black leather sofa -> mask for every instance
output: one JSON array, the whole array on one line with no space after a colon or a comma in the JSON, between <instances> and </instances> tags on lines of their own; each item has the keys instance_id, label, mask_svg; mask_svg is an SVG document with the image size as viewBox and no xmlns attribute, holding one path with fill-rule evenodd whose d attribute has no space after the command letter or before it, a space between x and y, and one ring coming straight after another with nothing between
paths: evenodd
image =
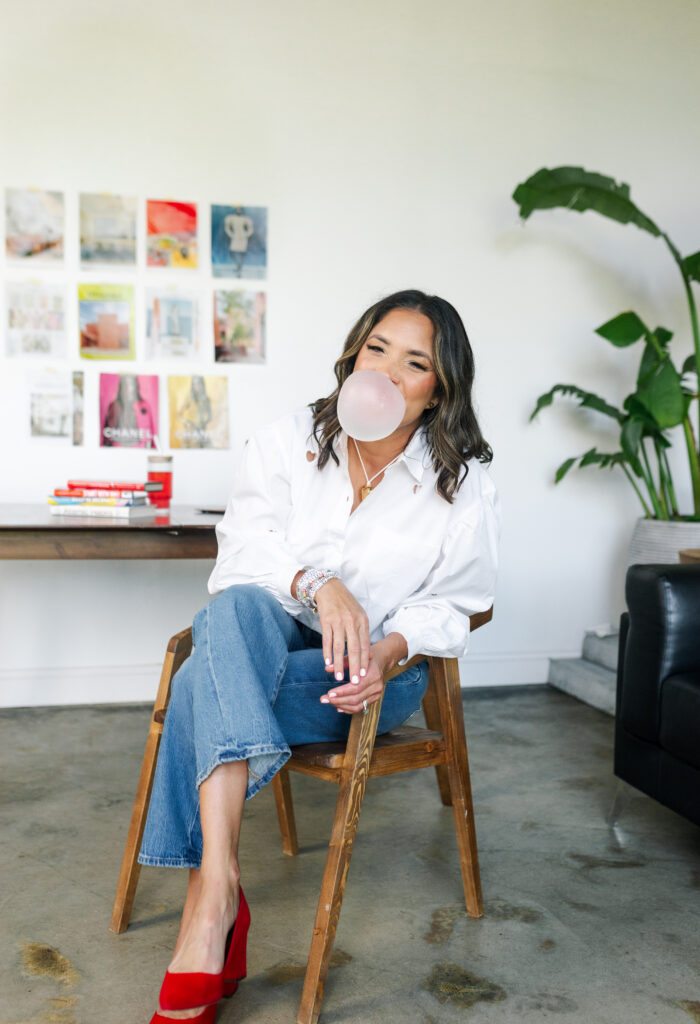
<instances>
[{"instance_id":1,"label":"black leather sofa","mask_svg":"<svg viewBox=\"0 0 700 1024\"><path fill-rule=\"evenodd\" d=\"M700 564L636 565L629 568L626 580L627 613L621 619L615 724L614 772L621 779L695 823L700 825Z\"/></svg>"}]
</instances>

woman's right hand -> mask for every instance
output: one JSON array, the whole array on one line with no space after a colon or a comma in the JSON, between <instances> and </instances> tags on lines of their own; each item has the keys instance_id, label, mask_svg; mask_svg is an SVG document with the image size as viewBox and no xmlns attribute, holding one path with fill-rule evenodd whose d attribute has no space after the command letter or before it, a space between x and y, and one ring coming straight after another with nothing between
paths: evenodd
<instances>
[{"instance_id":1,"label":"woman's right hand","mask_svg":"<svg viewBox=\"0 0 700 1024\"><path fill-rule=\"evenodd\" d=\"M322 630L323 652L327 670L333 673L335 680L342 681L344 677L345 651L347 645L347 662L351 682L356 683L367 674L370 650L369 621L364 610L340 579L334 578L325 583L316 593L315 600Z\"/></svg>"}]
</instances>

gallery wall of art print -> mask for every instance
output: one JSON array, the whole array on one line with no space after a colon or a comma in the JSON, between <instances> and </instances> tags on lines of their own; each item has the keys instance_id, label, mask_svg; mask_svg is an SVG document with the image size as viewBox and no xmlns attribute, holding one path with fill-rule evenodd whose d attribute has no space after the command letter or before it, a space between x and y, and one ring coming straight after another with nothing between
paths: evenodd
<instances>
[{"instance_id":1,"label":"gallery wall of art print","mask_svg":"<svg viewBox=\"0 0 700 1024\"><path fill-rule=\"evenodd\" d=\"M189 376L168 376L170 431L169 443L172 449L229 449L228 410L228 377L193 375Z\"/></svg>"},{"instance_id":2,"label":"gallery wall of art print","mask_svg":"<svg viewBox=\"0 0 700 1024\"><path fill-rule=\"evenodd\" d=\"M51 358L63 358L66 354L65 313L65 299L63 284L28 281L6 281L5 291L6 307L5 351L8 356L39 356Z\"/></svg>"},{"instance_id":3,"label":"gallery wall of art print","mask_svg":"<svg viewBox=\"0 0 700 1024\"><path fill-rule=\"evenodd\" d=\"M80 258L83 266L102 264L128 266L136 266L137 198L105 194L81 193L79 198L80 220Z\"/></svg>"},{"instance_id":4,"label":"gallery wall of art print","mask_svg":"<svg viewBox=\"0 0 700 1024\"><path fill-rule=\"evenodd\" d=\"M267 275L267 207L217 205L211 205L211 250L212 272L215 277L232 277L264 280Z\"/></svg>"},{"instance_id":5,"label":"gallery wall of art print","mask_svg":"<svg viewBox=\"0 0 700 1024\"><path fill-rule=\"evenodd\" d=\"M147 266L176 269L182 268L189 269L198 267L197 226L197 206L193 203L176 202L167 200L148 200L146 216L147 224Z\"/></svg>"},{"instance_id":6,"label":"gallery wall of art print","mask_svg":"<svg viewBox=\"0 0 700 1024\"><path fill-rule=\"evenodd\" d=\"M214 341L216 362L225 362L259 364L265 363L266 293L261 291L227 290L216 290L214 294Z\"/></svg>"},{"instance_id":7,"label":"gallery wall of art print","mask_svg":"<svg viewBox=\"0 0 700 1024\"><path fill-rule=\"evenodd\" d=\"M80 284L78 288L79 310L80 354L86 358L134 359L135 337L134 290L132 285Z\"/></svg>"},{"instance_id":8,"label":"gallery wall of art print","mask_svg":"<svg viewBox=\"0 0 700 1024\"><path fill-rule=\"evenodd\" d=\"M199 354L199 295L192 293L186 293L164 289L146 289L146 323L147 355L148 359L169 358L196 358Z\"/></svg>"},{"instance_id":9,"label":"gallery wall of art print","mask_svg":"<svg viewBox=\"0 0 700 1024\"><path fill-rule=\"evenodd\" d=\"M101 373L99 393L100 421L100 447L157 448L158 444L158 376L127 373Z\"/></svg>"},{"instance_id":10,"label":"gallery wall of art print","mask_svg":"<svg viewBox=\"0 0 700 1024\"><path fill-rule=\"evenodd\" d=\"M57 263L63 261L64 249L64 198L62 192L35 189L5 188L5 215L6 253L9 258L23 261Z\"/></svg>"}]
</instances>

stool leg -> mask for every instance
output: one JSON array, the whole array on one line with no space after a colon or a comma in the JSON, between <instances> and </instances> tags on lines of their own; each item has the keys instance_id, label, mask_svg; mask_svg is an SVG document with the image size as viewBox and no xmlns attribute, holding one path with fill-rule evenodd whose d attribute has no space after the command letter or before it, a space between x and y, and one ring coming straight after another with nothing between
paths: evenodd
<instances>
[{"instance_id":1,"label":"stool leg","mask_svg":"<svg viewBox=\"0 0 700 1024\"><path fill-rule=\"evenodd\" d=\"M435 683L433 675L433 667L431 662L429 683L423 699L423 709L428 729L439 732L444 733L443 725L441 721L439 704L435 688ZM443 765L436 765L435 768L441 801L444 806L451 806L452 799L447 768Z\"/></svg>"},{"instance_id":2,"label":"stool leg","mask_svg":"<svg viewBox=\"0 0 700 1024\"><path fill-rule=\"evenodd\" d=\"M367 714L357 714L353 716L339 788L334 820L315 922L300 1006L296 1024L317 1024L322 1002L325 983L343 898L347 875L370 765L381 707L381 700L370 705Z\"/></svg>"},{"instance_id":3,"label":"stool leg","mask_svg":"<svg viewBox=\"0 0 700 1024\"><path fill-rule=\"evenodd\" d=\"M467 913L473 917L483 916L483 907L474 816L458 667L456 659L436 659L432 661L436 677L436 687L446 743L447 769L451 793Z\"/></svg>"},{"instance_id":4,"label":"stool leg","mask_svg":"<svg viewBox=\"0 0 700 1024\"><path fill-rule=\"evenodd\" d=\"M291 856L298 854L298 843L289 772L285 767L273 777L273 787L277 810L284 854Z\"/></svg>"},{"instance_id":5,"label":"stool leg","mask_svg":"<svg viewBox=\"0 0 700 1024\"><path fill-rule=\"evenodd\" d=\"M124 932L128 926L141 867L137 859L143 836L154 775L162 727L153 723L148 734L140 776L130 822L112 914L110 931L118 934Z\"/></svg>"}]
</instances>

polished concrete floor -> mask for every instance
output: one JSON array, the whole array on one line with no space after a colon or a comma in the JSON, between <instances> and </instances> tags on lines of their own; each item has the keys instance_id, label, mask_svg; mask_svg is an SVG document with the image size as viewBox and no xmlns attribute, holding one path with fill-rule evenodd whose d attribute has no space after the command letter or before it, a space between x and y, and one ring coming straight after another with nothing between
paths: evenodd
<instances>
[{"instance_id":1,"label":"polished concrete floor","mask_svg":"<svg viewBox=\"0 0 700 1024\"><path fill-rule=\"evenodd\" d=\"M700 830L631 789L627 805L613 826L605 822L617 785L612 774L612 719L546 686L467 693L465 704L485 904L482 920L465 917L451 811L440 806L432 770L369 782L321 1017L322 1024L430 1024L561 1021L565 1024L684 1024L700 1021ZM174 939L185 879L182 871L143 869L130 929L117 937L107 928L149 715L148 708L123 706L0 711L0 1024L148 1024ZM248 804L242 848L243 878L253 917L249 948L249 974L236 996L220 1008L216 1024L294 1024L336 788L295 775L293 782L302 851L294 860L281 854L272 793L269 787Z\"/></svg>"}]
</instances>

